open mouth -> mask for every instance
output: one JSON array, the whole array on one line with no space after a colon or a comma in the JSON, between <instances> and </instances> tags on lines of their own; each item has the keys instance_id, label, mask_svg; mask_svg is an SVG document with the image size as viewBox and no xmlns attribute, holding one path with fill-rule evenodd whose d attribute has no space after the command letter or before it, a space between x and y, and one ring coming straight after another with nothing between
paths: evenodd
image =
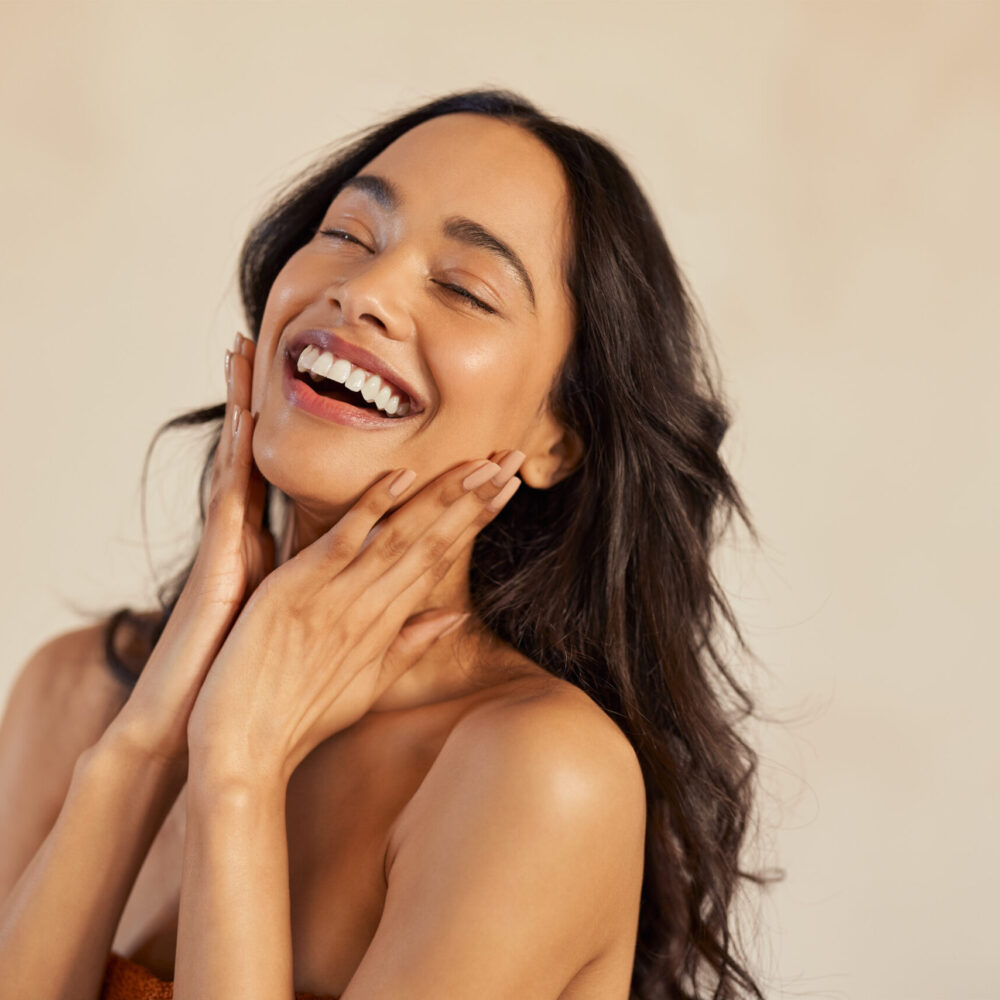
<instances>
[{"instance_id":1,"label":"open mouth","mask_svg":"<svg viewBox=\"0 0 1000 1000\"><path fill-rule=\"evenodd\" d=\"M418 412L408 394L387 379L313 344L307 344L297 354L291 352L286 355L288 368L288 385L298 385L297 393L303 401L313 399L324 415L333 419L343 419L352 414L365 423L387 424Z\"/></svg>"},{"instance_id":2,"label":"open mouth","mask_svg":"<svg viewBox=\"0 0 1000 1000\"><path fill-rule=\"evenodd\" d=\"M347 389L344 385L311 373L296 371L294 375L295 380L302 383L315 393L325 398L342 402L361 410L366 410L381 416L386 416L376 405L374 399L369 401L364 399L359 392Z\"/></svg>"}]
</instances>

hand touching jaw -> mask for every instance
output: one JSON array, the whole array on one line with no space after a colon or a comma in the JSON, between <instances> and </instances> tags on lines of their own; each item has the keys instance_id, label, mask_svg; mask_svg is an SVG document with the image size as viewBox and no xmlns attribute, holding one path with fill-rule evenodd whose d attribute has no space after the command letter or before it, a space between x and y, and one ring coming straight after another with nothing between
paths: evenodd
<instances>
[{"instance_id":1,"label":"hand touching jaw","mask_svg":"<svg viewBox=\"0 0 1000 1000\"><path fill-rule=\"evenodd\" d=\"M398 138L335 193L312 238L291 255L273 281L260 324L252 403L258 416L253 455L263 475L296 503L296 525L288 553L330 527L377 478L395 468L415 469L418 489L457 464L515 448L527 455L520 474L529 485L543 489L571 470L578 447L548 409L548 396L571 341L574 310L563 278L569 243L566 182L559 161L544 144L519 127L474 114L453 114L427 121ZM290 356L306 335L327 337L329 375L340 377L338 350L362 386L317 385L328 408L299 406L284 391ZM420 401L403 419L389 419L376 409L381 377ZM334 410L367 414L364 425L334 419ZM310 379L300 375L294 384L309 393ZM373 399L362 399L369 379Z\"/></svg>"}]
</instances>

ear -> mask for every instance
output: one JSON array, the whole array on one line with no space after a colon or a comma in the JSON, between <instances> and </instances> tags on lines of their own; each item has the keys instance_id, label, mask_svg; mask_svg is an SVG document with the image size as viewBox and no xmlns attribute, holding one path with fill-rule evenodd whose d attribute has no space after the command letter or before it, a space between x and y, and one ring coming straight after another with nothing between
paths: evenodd
<instances>
[{"instance_id":1,"label":"ear","mask_svg":"<svg viewBox=\"0 0 1000 1000\"><path fill-rule=\"evenodd\" d=\"M532 488L545 489L555 485L575 470L583 458L584 448L582 440L576 432L562 424L547 408L544 415L530 431L525 442L518 447L527 455L518 472L522 481Z\"/></svg>"}]
</instances>

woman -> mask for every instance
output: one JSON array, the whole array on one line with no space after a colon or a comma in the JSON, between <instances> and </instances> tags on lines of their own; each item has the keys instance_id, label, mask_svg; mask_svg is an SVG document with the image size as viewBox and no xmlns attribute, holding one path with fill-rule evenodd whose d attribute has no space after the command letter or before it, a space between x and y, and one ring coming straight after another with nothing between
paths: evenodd
<instances>
[{"instance_id":1,"label":"woman","mask_svg":"<svg viewBox=\"0 0 1000 1000\"><path fill-rule=\"evenodd\" d=\"M718 452L728 419L699 344L695 315L653 212L625 166L604 144L503 91L451 94L373 129L302 179L254 227L241 254L241 287L250 331L227 356L227 403L169 422L167 427L223 419L203 475L203 534L195 557L152 615L128 612L47 643L22 670L0 734L11 844L0 936L1 997L140 996L206 997L272 1000L296 990L355 1000L395 997L645 998L762 995L735 953L731 911L739 870L756 760L718 691L727 686L747 715L753 706L720 657L714 631L719 610L740 635L708 562L722 513L749 518ZM35 734L58 719L61 736L43 750Z\"/></svg>"}]
</instances>

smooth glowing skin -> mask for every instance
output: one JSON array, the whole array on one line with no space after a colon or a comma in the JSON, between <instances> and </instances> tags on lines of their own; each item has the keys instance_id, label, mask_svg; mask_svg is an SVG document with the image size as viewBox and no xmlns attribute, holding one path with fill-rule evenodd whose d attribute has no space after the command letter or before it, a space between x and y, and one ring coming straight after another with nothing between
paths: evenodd
<instances>
[{"instance_id":1,"label":"smooth glowing skin","mask_svg":"<svg viewBox=\"0 0 1000 1000\"><path fill-rule=\"evenodd\" d=\"M271 289L256 351L234 361L240 385L229 393L255 415L253 454L263 475L293 499L293 517L282 543L275 581L254 591L246 624L231 628L202 685L188 726L186 776L113 730L130 702L106 667L100 626L61 637L41 651L24 674L0 736L0 755L17 766L0 768L0 821L15 861L0 865L0 1000L97 993L108 943L174 983L174 1000L275 1000L297 989L342 995L342 1000L626 1000L634 956L644 857L645 789L638 757L620 729L587 695L473 626L438 640L352 724L331 732L288 777L278 768L218 769L209 749L212 735L250 762L266 743L269 723L298 722L323 701L311 688L331 661L358 656L363 643L338 641L333 655L286 646L312 615L325 639L353 603L318 600L305 615L294 572L315 559L330 526L343 533L356 498L391 469L413 468L419 479L402 497L420 501L420 487L456 466L514 448L526 453L518 475L542 489L573 470L581 447L545 409L546 396L571 340L574 319L562 276L567 247L566 186L559 163L544 145L516 127L466 113L435 119L403 136L361 171L390 180L403 199L394 215L355 189L334 200L321 227L347 230L364 248L318 236L291 258ZM420 390L427 410L383 431L367 431L317 419L288 405L281 392L284 345L298 330L324 326L386 360ZM441 225L453 215L467 216L514 248L531 274L537 305L532 311L516 280L494 256L442 236ZM466 609L470 542L421 606ZM438 283L457 283L498 310L488 316ZM190 660L181 641L159 674L169 682ZM389 572L354 589L370 600L381 599ZM353 562L371 567L386 535ZM404 519L428 508L395 504ZM363 543L375 516L358 530L355 547Z\"/></svg>"},{"instance_id":2,"label":"smooth glowing skin","mask_svg":"<svg viewBox=\"0 0 1000 1000\"><path fill-rule=\"evenodd\" d=\"M521 129L479 116L463 114L436 118L405 134L359 172L384 177L400 191L402 205L391 215L367 193L349 188L334 199L320 227L345 229L375 252L319 235L290 258L272 285L259 334L251 406L257 417L253 455L265 477L295 499L298 509L296 549L330 525L373 480L391 468L409 466L419 472L415 489L449 467L503 448L521 448L528 456L521 473L528 485L544 487L558 479L559 456L550 455L564 433L542 406L572 336L572 310L561 272L567 252L566 187L559 161L537 140ZM295 332L312 326L329 327L391 363L409 378L429 403L418 419L384 432L368 432L328 423L289 407L281 395L281 349ZM512 274L489 252L467 246L440 234L445 219L458 214L479 222L518 251L532 276L537 305L534 312ZM490 316L438 284L455 281L499 311Z\"/></svg>"},{"instance_id":3,"label":"smooth glowing skin","mask_svg":"<svg viewBox=\"0 0 1000 1000\"><path fill-rule=\"evenodd\" d=\"M409 467L418 473L411 494L449 467L505 449L521 449L527 456L518 474L527 485L545 488L572 471L581 447L548 412L546 398L572 337L573 310L562 274L568 248L567 190L560 162L543 144L519 128L478 115L458 114L433 119L403 135L359 172L387 179L401 195L397 212L386 211L368 192L347 188L334 199L319 228L347 231L365 246L318 234L289 260L272 285L258 337L251 403L256 420L252 453L263 476L295 501L292 529L279 546L279 563L327 530L374 480L391 469ZM395 428L374 432L326 422L289 405L281 391L284 346L299 330L327 327L385 360L408 379L425 402L424 412ZM456 651L450 647L443 663L439 648L406 674L372 706L374 711L418 703L435 691L455 688ZM514 249L527 267L534 289L534 308L511 270L491 253L442 235L442 225L453 215L475 220ZM468 548L425 607L468 609ZM486 314L441 283L456 283L497 311Z\"/></svg>"}]
</instances>

